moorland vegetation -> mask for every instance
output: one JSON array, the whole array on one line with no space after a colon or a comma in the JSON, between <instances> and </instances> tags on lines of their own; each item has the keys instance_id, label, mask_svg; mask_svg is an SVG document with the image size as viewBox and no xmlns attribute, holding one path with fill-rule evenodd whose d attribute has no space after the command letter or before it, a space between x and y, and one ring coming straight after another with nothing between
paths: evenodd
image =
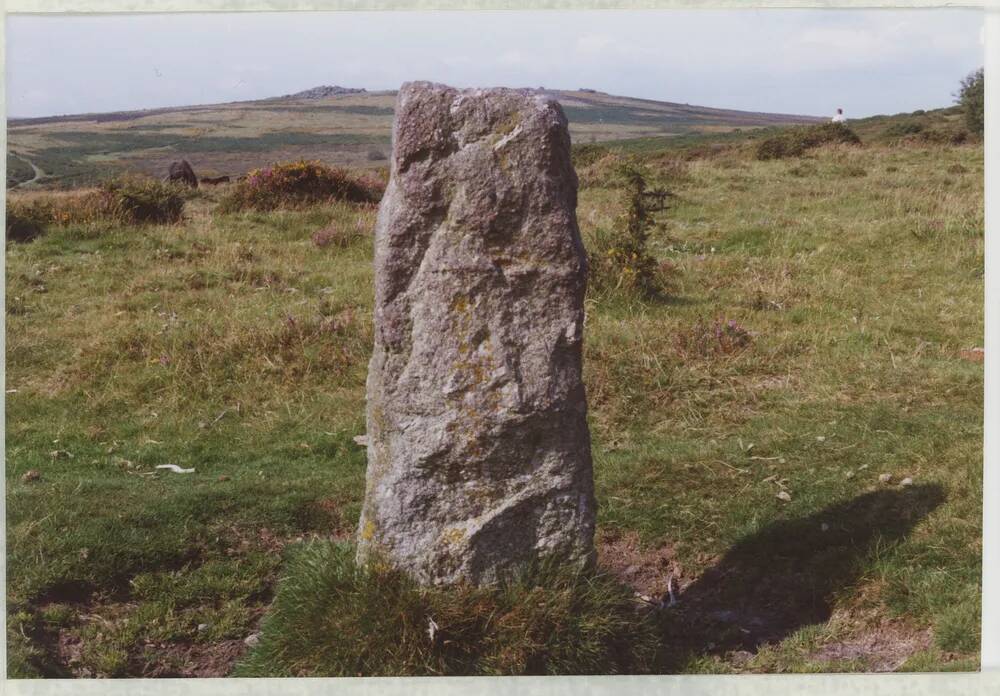
<instances>
[{"instance_id":1,"label":"moorland vegetation","mask_svg":"<svg viewBox=\"0 0 1000 696\"><path fill-rule=\"evenodd\" d=\"M976 669L979 657L983 402L983 147L961 107L850 122L851 134L813 142L794 129L588 143L573 150L581 185L578 218L591 261L584 359L599 506L597 573L575 577L545 567L498 588L419 589L388 569L356 569L351 544L364 487L364 385L372 335L372 233L380 178L305 162L281 162L242 181L190 192L139 179L64 192L14 191L7 201L6 410L8 668L10 676L146 676L753 672ZM759 157L764 142L793 143L780 157ZM195 470L187 475L156 467L167 464ZM644 193L668 191L660 207Z\"/></svg>"}]
</instances>

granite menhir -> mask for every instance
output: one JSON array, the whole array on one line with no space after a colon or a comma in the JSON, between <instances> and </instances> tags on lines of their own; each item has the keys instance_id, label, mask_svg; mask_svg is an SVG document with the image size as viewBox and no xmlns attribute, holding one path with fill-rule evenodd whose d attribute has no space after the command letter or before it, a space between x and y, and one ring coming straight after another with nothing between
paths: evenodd
<instances>
[{"instance_id":1,"label":"granite menhir","mask_svg":"<svg viewBox=\"0 0 1000 696\"><path fill-rule=\"evenodd\" d=\"M577 179L571 164L567 119L554 99L527 91L507 89L458 89L417 81L402 85L395 112L390 180L379 211L375 240L375 344L367 381L368 462L366 491L358 533L358 560L363 564L379 558L426 584L493 583L540 559L580 568L592 564L595 509L590 441L581 371L587 262L576 219Z\"/></svg>"}]
</instances>

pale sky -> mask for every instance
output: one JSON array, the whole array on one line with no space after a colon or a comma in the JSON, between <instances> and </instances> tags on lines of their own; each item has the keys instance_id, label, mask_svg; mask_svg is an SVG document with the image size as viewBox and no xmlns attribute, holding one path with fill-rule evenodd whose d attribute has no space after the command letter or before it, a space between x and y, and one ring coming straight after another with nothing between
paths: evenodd
<instances>
[{"instance_id":1,"label":"pale sky","mask_svg":"<svg viewBox=\"0 0 1000 696\"><path fill-rule=\"evenodd\" d=\"M6 100L8 117L22 117L201 104L278 96L323 84L394 90L404 81L421 79L461 86L542 86L552 89L590 88L621 95L717 107L826 116L840 106L851 117L949 106L961 78L983 64L982 10L780 10L265 13L59 16L7 16Z\"/></svg>"}]
</instances>

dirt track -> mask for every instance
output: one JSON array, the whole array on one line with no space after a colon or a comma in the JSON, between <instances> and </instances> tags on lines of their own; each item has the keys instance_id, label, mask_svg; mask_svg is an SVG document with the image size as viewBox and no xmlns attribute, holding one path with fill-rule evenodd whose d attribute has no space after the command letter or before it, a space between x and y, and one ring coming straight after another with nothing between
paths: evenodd
<instances>
[{"instance_id":1,"label":"dirt track","mask_svg":"<svg viewBox=\"0 0 1000 696\"><path fill-rule=\"evenodd\" d=\"M11 152L11 155L30 165L34 172L34 177L31 179L17 184L10 189L14 189L31 184L37 183L48 175L45 172L33 162L29 159L15 153Z\"/></svg>"}]
</instances>

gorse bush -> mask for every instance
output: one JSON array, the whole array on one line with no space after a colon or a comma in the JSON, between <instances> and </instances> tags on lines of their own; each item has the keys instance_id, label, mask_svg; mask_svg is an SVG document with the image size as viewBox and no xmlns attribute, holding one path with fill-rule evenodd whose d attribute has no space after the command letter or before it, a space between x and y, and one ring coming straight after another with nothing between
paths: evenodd
<instances>
[{"instance_id":1,"label":"gorse bush","mask_svg":"<svg viewBox=\"0 0 1000 696\"><path fill-rule=\"evenodd\" d=\"M919 133L915 137L919 142L929 144L944 144L957 145L966 142L969 136L969 132L963 129L952 129L930 128Z\"/></svg>"},{"instance_id":2,"label":"gorse bush","mask_svg":"<svg viewBox=\"0 0 1000 696\"><path fill-rule=\"evenodd\" d=\"M281 163L268 168L253 170L228 193L219 203L219 211L225 213L247 210L269 211L279 208L293 208L335 200L359 203L373 203L379 201L385 186L378 180L358 177L343 169L329 167L317 162L298 161L290 163Z\"/></svg>"},{"instance_id":3,"label":"gorse bush","mask_svg":"<svg viewBox=\"0 0 1000 696\"><path fill-rule=\"evenodd\" d=\"M661 180L665 180L671 184L678 184L690 181L690 168L689 161L681 157L672 154L668 156L662 156L651 161L650 164L655 167L657 177Z\"/></svg>"},{"instance_id":4,"label":"gorse bush","mask_svg":"<svg viewBox=\"0 0 1000 696\"><path fill-rule=\"evenodd\" d=\"M923 131L925 127L924 124L914 121L902 121L904 122L895 123L887 127L884 131L884 136L892 138L899 138L904 136L917 134Z\"/></svg>"},{"instance_id":5,"label":"gorse bush","mask_svg":"<svg viewBox=\"0 0 1000 696\"><path fill-rule=\"evenodd\" d=\"M861 145L861 140L857 134L843 123L835 123L831 122L812 126L790 128L779 134L761 141L756 147L756 156L758 160L769 160L800 156L810 149L823 145L840 143L844 144Z\"/></svg>"},{"instance_id":6,"label":"gorse bush","mask_svg":"<svg viewBox=\"0 0 1000 696\"><path fill-rule=\"evenodd\" d=\"M659 640L656 624L648 614L641 613L629 590L607 576L569 572L545 567L495 587L479 588L463 585L441 588L419 587L404 574L385 567L360 568L355 564L353 546L319 541L303 545L292 558L263 627L260 643L236 669L235 676L298 676L483 675L630 673L651 671Z\"/></svg>"},{"instance_id":7,"label":"gorse bush","mask_svg":"<svg viewBox=\"0 0 1000 696\"><path fill-rule=\"evenodd\" d=\"M617 185L615 181L616 174L627 160L620 154L612 151L608 151L590 161L588 156L583 157L586 164L574 161L574 167L577 174L580 189L593 188L603 188Z\"/></svg>"},{"instance_id":8,"label":"gorse bush","mask_svg":"<svg viewBox=\"0 0 1000 696\"><path fill-rule=\"evenodd\" d=\"M970 132L982 135L984 128L984 69L980 68L966 76L961 82L957 100L964 114L966 126Z\"/></svg>"},{"instance_id":9,"label":"gorse bush","mask_svg":"<svg viewBox=\"0 0 1000 696\"><path fill-rule=\"evenodd\" d=\"M881 132L880 136L896 145L919 146L930 144L952 145L965 143L969 136L969 132L964 125L956 122L918 118L911 113L910 117L889 123Z\"/></svg>"},{"instance_id":10,"label":"gorse bush","mask_svg":"<svg viewBox=\"0 0 1000 696\"><path fill-rule=\"evenodd\" d=\"M585 143L587 144L573 145L571 152L572 163L574 167L586 167L607 156L611 152L607 147L592 143Z\"/></svg>"},{"instance_id":11,"label":"gorse bush","mask_svg":"<svg viewBox=\"0 0 1000 696\"><path fill-rule=\"evenodd\" d=\"M29 242L42 234L50 216L49 212L37 204L18 204L8 199L6 206L6 217L5 224L6 240L16 242Z\"/></svg>"},{"instance_id":12,"label":"gorse bush","mask_svg":"<svg viewBox=\"0 0 1000 696\"><path fill-rule=\"evenodd\" d=\"M181 220L185 202L185 191L176 185L139 177L121 177L101 183L97 189L74 195L51 195L12 199L8 198L6 208L7 217L6 230L7 239L13 241L29 241L43 233L46 227L53 225L89 225L103 223L112 223L121 225L162 224L176 223Z\"/></svg>"},{"instance_id":13,"label":"gorse bush","mask_svg":"<svg viewBox=\"0 0 1000 696\"><path fill-rule=\"evenodd\" d=\"M165 183L154 179L135 177L122 177L102 183L98 190L98 208L103 217L125 224L167 224L179 222L182 218L185 199L183 190L176 184Z\"/></svg>"},{"instance_id":14,"label":"gorse bush","mask_svg":"<svg viewBox=\"0 0 1000 696\"><path fill-rule=\"evenodd\" d=\"M74 196L35 196L28 198L8 198L6 204L6 241L28 242L43 234L46 228L51 225L62 225L94 222L101 219L100 199L95 191Z\"/></svg>"},{"instance_id":15,"label":"gorse bush","mask_svg":"<svg viewBox=\"0 0 1000 696\"><path fill-rule=\"evenodd\" d=\"M654 224L645 202L646 185L645 172L632 162L625 162L618 168L618 178L623 182L627 197L626 209L610 230L599 229L594 232L589 256L590 266L590 285L597 292L616 291L651 299L664 291L664 283L659 265L648 249L649 233Z\"/></svg>"}]
</instances>

